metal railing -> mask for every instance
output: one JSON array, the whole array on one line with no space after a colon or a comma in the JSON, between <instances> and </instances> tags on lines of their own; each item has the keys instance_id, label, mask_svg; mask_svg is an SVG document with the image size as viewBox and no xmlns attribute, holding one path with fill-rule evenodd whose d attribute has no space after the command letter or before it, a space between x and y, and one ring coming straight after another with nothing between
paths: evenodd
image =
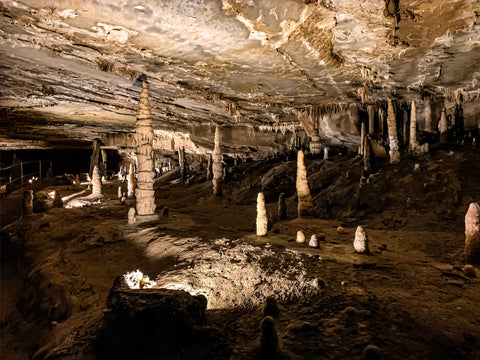
<instances>
[{"instance_id":1,"label":"metal railing","mask_svg":"<svg viewBox=\"0 0 480 360\"><path fill-rule=\"evenodd\" d=\"M38 181L39 180L46 175L48 171L53 172L53 168L52 161L46 161L39 160L35 161L31 161L21 162L17 164L14 164L8 167L0 168L0 177L2 185L16 183L22 184L26 181L30 180L34 177L38 177ZM49 169L41 166L46 164L49 164Z\"/></svg>"}]
</instances>

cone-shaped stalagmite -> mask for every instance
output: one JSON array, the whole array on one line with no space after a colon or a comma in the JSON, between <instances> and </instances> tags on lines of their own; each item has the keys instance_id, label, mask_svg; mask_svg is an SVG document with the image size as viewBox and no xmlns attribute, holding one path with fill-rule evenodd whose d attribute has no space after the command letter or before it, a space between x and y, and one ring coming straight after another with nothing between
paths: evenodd
<instances>
[{"instance_id":1,"label":"cone-shaped stalagmite","mask_svg":"<svg viewBox=\"0 0 480 360\"><path fill-rule=\"evenodd\" d=\"M390 157L390 163L395 164L400 162L400 156L398 138L396 122L395 114L393 105L392 101L388 98L388 108L387 121L389 140L390 149L389 153Z\"/></svg>"},{"instance_id":2,"label":"cone-shaped stalagmite","mask_svg":"<svg viewBox=\"0 0 480 360\"><path fill-rule=\"evenodd\" d=\"M99 170L97 165L95 165L93 170L92 179L92 194L99 195L103 194L102 193L102 184Z\"/></svg>"},{"instance_id":3,"label":"cone-shaped stalagmite","mask_svg":"<svg viewBox=\"0 0 480 360\"><path fill-rule=\"evenodd\" d=\"M218 196L222 194L223 172L223 164L222 166L223 159L220 148L220 131L219 127L216 127L215 138L215 145L213 157L212 172L213 170L213 181L212 179L213 187L213 191L214 195Z\"/></svg>"},{"instance_id":4,"label":"cone-shaped stalagmite","mask_svg":"<svg viewBox=\"0 0 480 360\"><path fill-rule=\"evenodd\" d=\"M147 83L143 81L142 85L143 89L140 95L139 108L136 120L136 129L135 133L137 164L137 170L138 178L137 187L135 191L136 199L136 211L137 215L154 215L156 206L153 185L153 180L154 174L152 157L153 133L148 96Z\"/></svg>"},{"instance_id":5,"label":"cone-shaped stalagmite","mask_svg":"<svg viewBox=\"0 0 480 360\"><path fill-rule=\"evenodd\" d=\"M279 220L285 220L287 217L287 208L285 198L285 193L281 193L279 196L278 203L277 215Z\"/></svg>"},{"instance_id":6,"label":"cone-shaped stalagmite","mask_svg":"<svg viewBox=\"0 0 480 360\"><path fill-rule=\"evenodd\" d=\"M353 245L356 252L362 254L369 254L369 245L368 238L362 226L358 226L355 233L355 236Z\"/></svg>"},{"instance_id":7,"label":"cone-shaped stalagmite","mask_svg":"<svg viewBox=\"0 0 480 360\"><path fill-rule=\"evenodd\" d=\"M257 236L264 236L267 234L268 226L268 221L266 208L265 204L265 200L263 192L259 192L261 193L258 193L257 202L257 211L256 232Z\"/></svg>"},{"instance_id":8,"label":"cone-shaped stalagmite","mask_svg":"<svg viewBox=\"0 0 480 360\"><path fill-rule=\"evenodd\" d=\"M304 154L302 150L299 150L297 160L297 173L296 186L298 198L298 217L308 217L313 216L314 212L313 206L313 202L308 185L307 178L307 173L306 168L304 162Z\"/></svg>"},{"instance_id":9,"label":"cone-shaped stalagmite","mask_svg":"<svg viewBox=\"0 0 480 360\"><path fill-rule=\"evenodd\" d=\"M438 129L440 133L440 142L445 143L443 142L447 142L447 136L448 124L446 116L445 108L443 108L441 113L441 117L440 120L438 124Z\"/></svg>"},{"instance_id":10,"label":"cone-shaped stalagmite","mask_svg":"<svg viewBox=\"0 0 480 360\"><path fill-rule=\"evenodd\" d=\"M416 131L416 108L415 101L412 101L411 107L410 126L410 135L409 150L410 152L414 152L417 150L418 146Z\"/></svg>"},{"instance_id":11,"label":"cone-shaped stalagmite","mask_svg":"<svg viewBox=\"0 0 480 360\"><path fill-rule=\"evenodd\" d=\"M134 167L133 163L130 163L129 168L128 179L127 177L128 185L127 183L128 192L127 196L130 198L132 198L135 194L135 187L136 183Z\"/></svg>"},{"instance_id":12,"label":"cone-shaped stalagmite","mask_svg":"<svg viewBox=\"0 0 480 360\"><path fill-rule=\"evenodd\" d=\"M480 205L477 203L471 203L465 216L465 249L466 255L465 259L467 263L472 264L480 264Z\"/></svg>"}]
</instances>

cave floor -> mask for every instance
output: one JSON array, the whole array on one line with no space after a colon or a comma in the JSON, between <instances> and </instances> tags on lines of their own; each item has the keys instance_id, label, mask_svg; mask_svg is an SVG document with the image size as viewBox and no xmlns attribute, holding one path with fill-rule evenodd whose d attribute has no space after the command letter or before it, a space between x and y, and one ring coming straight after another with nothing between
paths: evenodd
<instances>
[{"instance_id":1,"label":"cave floor","mask_svg":"<svg viewBox=\"0 0 480 360\"><path fill-rule=\"evenodd\" d=\"M154 222L127 226L127 213L134 200L121 205L116 196L120 182L110 181L104 185L105 198L101 202L88 207L53 209L20 220L8 227L8 245L2 235L1 299L2 303L2 359L95 359L93 343L106 306L105 301L115 278L137 268L158 281L188 279L191 285L201 281L212 293L206 297L211 301L204 326L216 334L215 340L206 339L203 347L186 342L180 352L159 350L154 359L213 358L249 359L257 357L264 296L277 294L280 312L275 321L283 359L357 359L368 344L377 345L384 359L480 359L480 272L476 278L467 277L463 271L464 236L460 214L466 211L466 202L459 204L451 226L436 212L403 211L401 219L381 211L364 218L336 219L295 219L290 208L288 220L275 222L265 237L255 237L255 203L257 188L252 188L245 203L226 194L221 197L212 197L209 181L186 185L162 183L157 185L156 200L159 208L169 207L169 214ZM356 254L352 246L356 225L365 225L370 242L371 255ZM320 237L320 249L309 248L308 241L312 233ZM306 244L297 244L294 239L299 228L308 236ZM205 277L218 276L217 285L207 284ZM266 205L270 214L276 213L276 203ZM473 171L471 179L474 185L480 175ZM217 263L219 275L211 275ZM345 232L336 231L341 224Z\"/></svg>"}]
</instances>

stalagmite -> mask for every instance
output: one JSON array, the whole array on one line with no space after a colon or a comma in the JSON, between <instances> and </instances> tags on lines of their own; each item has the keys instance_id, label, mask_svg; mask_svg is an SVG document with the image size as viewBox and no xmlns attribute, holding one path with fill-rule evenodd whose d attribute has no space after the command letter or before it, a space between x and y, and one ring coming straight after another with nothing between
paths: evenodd
<instances>
[{"instance_id":1,"label":"stalagmite","mask_svg":"<svg viewBox=\"0 0 480 360\"><path fill-rule=\"evenodd\" d=\"M378 111L379 120L378 127L378 133L381 139L382 137L383 139L384 133L385 113L385 110L382 108L381 107Z\"/></svg>"},{"instance_id":2,"label":"stalagmite","mask_svg":"<svg viewBox=\"0 0 480 360\"><path fill-rule=\"evenodd\" d=\"M328 147L325 147L324 150L324 160L328 160L329 158L329 151Z\"/></svg>"},{"instance_id":3,"label":"stalagmite","mask_svg":"<svg viewBox=\"0 0 480 360\"><path fill-rule=\"evenodd\" d=\"M297 231L297 235L296 240L297 243L305 243L306 238L304 232L302 230L298 230L300 231Z\"/></svg>"},{"instance_id":4,"label":"stalagmite","mask_svg":"<svg viewBox=\"0 0 480 360\"><path fill-rule=\"evenodd\" d=\"M154 215L156 207L155 202L155 192L153 188L153 179L154 175L152 157L153 133L148 96L147 83L143 81L142 86L142 91L140 95L139 108L138 114L136 120L136 129L135 133L137 164L137 172L138 178L137 187L135 191L136 199L136 214L142 216L147 215Z\"/></svg>"},{"instance_id":5,"label":"stalagmite","mask_svg":"<svg viewBox=\"0 0 480 360\"><path fill-rule=\"evenodd\" d=\"M480 204L472 202L474 203L470 203L468 210L465 216L465 254L465 259L468 264L480 264Z\"/></svg>"},{"instance_id":6,"label":"stalagmite","mask_svg":"<svg viewBox=\"0 0 480 360\"><path fill-rule=\"evenodd\" d=\"M130 163L129 168L127 189L128 189L128 193L127 194L128 198L132 198L135 194L135 189L136 183L134 167L133 163Z\"/></svg>"},{"instance_id":7,"label":"stalagmite","mask_svg":"<svg viewBox=\"0 0 480 360\"><path fill-rule=\"evenodd\" d=\"M390 164L395 164L400 162L400 156L397 131L395 114L393 105L392 101L388 98L388 109L387 122L389 138L390 152L389 150L390 160Z\"/></svg>"},{"instance_id":8,"label":"stalagmite","mask_svg":"<svg viewBox=\"0 0 480 360\"><path fill-rule=\"evenodd\" d=\"M93 170L92 179L92 194L99 195L103 194L102 193L102 184L99 170L98 166L95 165Z\"/></svg>"},{"instance_id":9,"label":"stalagmite","mask_svg":"<svg viewBox=\"0 0 480 360\"><path fill-rule=\"evenodd\" d=\"M448 123L447 121L445 108L443 108L441 113L441 117L439 123L438 122L438 127L440 134L440 142L443 143L447 142L447 137Z\"/></svg>"},{"instance_id":10,"label":"stalagmite","mask_svg":"<svg viewBox=\"0 0 480 360\"><path fill-rule=\"evenodd\" d=\"M213 177L212 172L212 154L208 154L207 165L207 172L206 177L207 175L207 181L212 180Z\"/></svg>"},{"instance_id":11,"label":"stalagmite","mask_svg":"<svg viewBox=\"0 0 480 360\"><path fill-rule=\"evenodd\" d=\"M33 201L34 197L33 190L25 190L23 194L23 215L25 216L33 214Z\"/></svg>"},{"instance_id":12,"label":"stalagmite","mask_svg":"<svg viewBox=\"0 0 480 360\"><path fill-rule=\"evenodd\" d=\"M355 233L355 237L353 245L356 252L362 254L369 254L369 245L368 238L362 226L358 226Z\"/></svg>"},{"instance_id":13,"label":"stalagmite","mask_svg":"<svg viewBox=\"0 0 480 360\"><path fill-rule=\"evenodd\" d=\"M223 159L220 148L220 131L219 127L216 127L215 138L215 145L213 157L212 172L213 170L213 181L212 179L213 187L213 194L217 196L222 195L223 173Z\"/></svg>"},{"instance_id":14,"label":"stalagmite","mask_svg":"<svg viewBox=\"0 0 480 360\"><path fill-rule=\"evenodd\" d=\"M363 156L364 152L364 140L366 135L365 132L365 124L363 121L361 124L360 141L360 146L359 155L362 156Z\"/></svg>"},{"instance_id":15,"label":"stalagmite","mask_svg":"<svg viewBox=\"0 0 480 360\"><path fill-rule=\"evenodd\" d=\"M136 216L135 218L136 213L135 208L131 207L128 212L128 224L135 224L136 222Z\"/></svg>"},{"instance_id":16,"label":"stalagmite","mask_svg":"<svg viewBox=\"0 0 480 360\"><path fill-rule=\"evenodd\" d=\"M287 217L287 209L286 202L285 197L286 199L285 193L280 193L278 201L277 216L279 220L285 220Z\"/></svg>"},{"instance_id":17,"label":"stalagmite","mask_svg":"<svg viewBox=\"0 0 480 360\"><path fill-rule=\"evenodd\" d=\"M425 113L425 123L424 130L427 132L431 132L432 130L432 118L431 103L428 99L425 104L424 115Z\"/></svg>"},{"instance_id":18,"label":"stalagmite","mask_svg":"<svg viewBox=\"0 0 480 360\"><path fill-rule=\"evenodd\" d=\"M63 202L62 197L59 191L55 189L53 203L53 207L58 208L63 208Z\"/></svg>"},{"instance_id":19,"label":"stalagmite","mask_svg":"<svg viewBox=\"0 0 480 360\"><path fill-rule=\"evenodd\" d=\"M278 336L274 324L274 319L270 316L266 316L263 320L261 324L261 331L262 331L260 339L260 353L262 358L269 359L274 359L279 352L279 347Z\"/></svg>"},{"instance_id":20,"label":"stalagmite","mask_svg":"<svg viewBox=\"0 0 480 360\"><path fill-rule=\"evenodd\" d=\"M90 163L90 169L89 173L92 177L93 175L93 171L95 166L98 166L100 153L101 140L97 139L94 139L92 145L92 153Z\"/></svg>"},{"instance_id":21,"label":"stalagmite","mask_svg":"<svg viewBox=\"0 0 480 360\"><path fill-rule=\"evenodd\" d=\"M259 192L257 198L257 213L256 228L256 232L257 236L264 236L267 234L268 228L268 221L266 208L265 204L265 200L263 192Z\"/></svg>"},{"instance_id":22,"label":"stalagmite","mask_svg":"<svg viewBox=\"0 0 480 360\"><path fill-rule=\"evenodd\" d=\"M319 241L316 235L314 234L313 234L310 239L309 244L310 247L317 248L319 247Z\"/></svg>"},{"instance_id":23,"label":"stalagmite","mask_svg":"<svg viewBox=\"0 0 480 360\"><path fill-rule=\"evenodd\" d=\"M319 136L312 136L311 139L311 141L309 145L310 154L314 156L320 155L322 148L322 147Z\"/></svg>"},{"instance_id":24,"label":"stalagmite","mask_svg":"<svg viewBox=\"0 0 480 360\"><path fill-rule=\"evenodd\" d=\"M296 186L298 198L298 217L308 217L313 216L314 212L313 206L313 202L308 185L307 178L307 173L306 168L304 162L304 154L302 150L299 150L297 157L297 171Z\"/></svg>"},{"instance_id":25,"label":"stalagmite","mask_svg":"<svg viewBox=\"0 0 480 360\"><path fill-rule=\"evenodd\" d=\"M368 134L372 135L373 133L374 135L374 114L375 114L373 105L367 105L367 111L369 119Z\"/></svg>"},{"instance_id":26,"label":"stalagmite","mask_svg":"<svg viewBox=\"0 0 480 360\"><path fill-rule=\"evenodd\" d=\"M118 188L117 196L120 200L123 196L122 188L120 185Z\"/></svg>"},{"instance_id":27,"label":"stalagmite","mask_svg":"<svg viewBox=\"0 0 480 360\"><path fill-rule=\"evenodd\" d=\"M416 108L415 101L412 101L411 107L410 126L410 133L409 150L410 152L414 152L418 149L418 144L416 134Z\"/></svg>"}]
</instances>

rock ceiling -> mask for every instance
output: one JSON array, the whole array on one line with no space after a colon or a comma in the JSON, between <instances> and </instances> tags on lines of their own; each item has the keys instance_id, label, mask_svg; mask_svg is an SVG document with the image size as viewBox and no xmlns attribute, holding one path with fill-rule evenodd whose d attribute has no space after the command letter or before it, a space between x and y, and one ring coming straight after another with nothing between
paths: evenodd
<instances>
[{"instance_id":1,"label":"rock ceiling","mask_svg":"<svg viewBox=\"0 0 480 360\"><path fill-rule=\"evenodd\" d=\"M66 146L82 145L103 133L130 132L133 128L142 78L148 81L154 128L192 133L195 127L211 127L218 123L227 127L298 126L296 112L310 106L347 108L353 104L383 101L388 97L407 100L429 96L454 97L459 91L477 99L480 91L480 3L476 0L304 0L188 0L181 1L22 0L1 2L1 100L2 121L0 137L2 148L36 146L47 143Z\"/></svg>"}]
</instances>

